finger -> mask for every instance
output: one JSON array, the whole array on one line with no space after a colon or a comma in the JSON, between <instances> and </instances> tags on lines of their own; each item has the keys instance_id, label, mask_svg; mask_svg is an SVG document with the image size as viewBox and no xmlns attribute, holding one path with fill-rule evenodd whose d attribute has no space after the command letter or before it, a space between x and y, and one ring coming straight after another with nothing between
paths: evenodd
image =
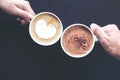
<instances>
[{"instance_id":1,"label":"finger","mask_svg":"<svg viewBox=\"0 0 120 80\"><path fill-rule=\"evenodd\" d=\"M21 19L22 18L17 17L17 21L19 21L20 23Z\"/></svg>"},{"instance_id":2,"label":"finger","mask_svg":"<svg viewBox=\"0 0 120 80\"><path fill-rule=\"evenodd\" d=\"M29 13L30 13L27 17L26 19L29 21L33 20L32 19L35 15L35 13L31 7L30 3L28 2L30 1L24 1L23 10Z\"/></svg>"},{"instance_id":3,"label":"finger","mask_svg":"<svg viewBox=\"0 0 120 80\"><path fill-rule=\"evenodd\" d=\"M101 39L104 39L104 41L107 37L108 39L108 35L104 32L100 26L94 23L93 22L90 26L92 30L97 37Z\"/></svg>"},{"instance_id":4,"label":"finger","mask_svg":"<svg viewBox=\"0 0 120 80\"><path fill-rule=\"evenodd\" d=\"M23 25L27 24L29 22L25 20L18 17L17 16L17 21L18 21Z\"/></svg>"},{"instance_id":5,"label":"finger","mask_svg":"<svg viewBox=\"0 0 120 80\"><path fill-rule=\"evenodd\" d=\"M25 4L24 9L26 11L27 11L32 14L35 15L35 13L31 7L30 3L28 2L30 1L25 1L26 6Z\"/></svg>"},{"instance_id":6,"label":"finger","mask_svg":"<svg viewBox=\"0 0 120 80\"><path fill-rule=\"evenodd\" d=\"M115 30L119 31L119 27L118 29L117 25L113 24L108 24L110 25L106 25L110 28L108 29Z\"/></svg>"},{"instance_id":7,"label":"finger","mask_svg":"<svg viewBox=\"0 0 120 80\"><path fill-rule=\"evenodd\" d=\"M16 10L16 14L14 14L28 21L31 21L33 17L33 14L30 13L20 8L16 7L15 12Z\"/></svg>"},{"instance_id":8,"label":"finger","mask_svg":"<svg viewBox=\"0 0 120 80\"><path fill-rule=\"evenodd\" d=\"M119 32L119 29L117 25L113 24L109 24L101 28L104 30L110 29L114 30L118 30Z\"/></svg>"},{"instance_id":9,"label":"finger","mask_svg":"<svg viewBox=\"0 0 120 80\"><path fill-rule=\"evenodd\" d=\"M24 25L28 23L26 20L21 20L21 24Z\"/></svg>"},{"instance_id":10,"label":"finger","mask_svg":"<svg viewBox=\"0 0 120 80\"><path fill-rule=\"evenodd\" d=\"M95 35L99 38L98 39L100 42L104 47L108 47L109 43L109 37L102 29L99 25L92 23L90 26Z\"/></svg>"}]
</instances>

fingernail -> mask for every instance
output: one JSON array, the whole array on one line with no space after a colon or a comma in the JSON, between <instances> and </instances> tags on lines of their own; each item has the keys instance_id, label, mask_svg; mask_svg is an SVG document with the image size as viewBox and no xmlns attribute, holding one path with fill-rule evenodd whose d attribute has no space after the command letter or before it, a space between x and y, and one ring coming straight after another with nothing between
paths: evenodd
<instances>
[{"instance_id":1,"label":"fingernail","mask_svg":"<svg viewBox=\"0 0 120 80\"><path fill-rule=\"evenodd\" d=\"M30 22L34 16L31 14L29 14L28 17L27 21L29 21Z\"/></svg>"},{"instance_id":2,"label":"fingernail","mask_svg":"<svg viewBox=\"0 0 120 80\"><path fill-rule=\"evenodd\" d=\"M92 23L90 26L91 29L93 30L95 26L95 23Z\"/></svg>"},{"instance_id":3,"label":"fingernail","mask_svg":"<svg viewBox=\"0 0 120 80\"><path fill-rule=\"evenodd\" d=\"M34 17L32 16L34 15L30 14L27 16L32 19Z\"/></svg>"},{"instance_id":4,"label":"fingernail","mask_svg":"<svg viewBox=\"0 0 120 80\"><path fill-rule=\"evenodd\" d=\"M94 23L93 22L90 26L91 29L95 29L96 27L100 27L100 26Z\"/></svg>"}]
</instances>

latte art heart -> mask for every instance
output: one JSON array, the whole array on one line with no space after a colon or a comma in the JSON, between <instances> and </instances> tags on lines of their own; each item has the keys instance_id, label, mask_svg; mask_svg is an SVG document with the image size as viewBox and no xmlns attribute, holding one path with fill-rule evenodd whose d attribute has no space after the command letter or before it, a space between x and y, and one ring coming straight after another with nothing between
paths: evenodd
<instances>
[{"instance_id":1,"label":"latte art heart","mask_svg":"<svg viewBox=\"0 0 120 80\"><path fill-rule=\"evenodd\" d=\"M56 28L55 25L51 24L47 24L47 22L45 20L41 19L42 20L38 20L36 23L35 28L36 33L40 39L41 38L46 39L51 38L55 35L57 31L56 32Z\"/></svg>"}]
</instances>

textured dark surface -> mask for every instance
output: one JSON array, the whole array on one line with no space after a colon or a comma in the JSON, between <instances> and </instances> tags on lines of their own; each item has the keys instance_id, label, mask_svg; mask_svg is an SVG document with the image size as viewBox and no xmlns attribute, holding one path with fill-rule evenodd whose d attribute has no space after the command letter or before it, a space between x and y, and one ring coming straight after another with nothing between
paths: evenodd
<instances>
[{"instance_id":1,"label":"textured dark surface","mask_svg":"<svg viewBox=\"0 0 120 80\"><path fill-rule=\"evenodd\" d=\"M120 61L119 61L112 57L108 54L104 50L99 43L96 43L94 48L92 52L87 56L83 58L79 59L75 59L68 56L63 52L60 45L60 41L53 45L48 47L44 47L37 44L30 38L28 30L29 26L29 24L23 26L18 22L16 21L16 17L14 16L9 15L1 11L0 12L0 71L1 75L0 76L1 80L120 80ZM89 26L93 22L98 24L102 26L112 23L117 24L120 28L120 0L30 0L31 5L35 12L37 13L45 11L49 11L55 13L61 20L65 28L70 25L74 23L82 23Z\"/></svg>"}]
</instances>

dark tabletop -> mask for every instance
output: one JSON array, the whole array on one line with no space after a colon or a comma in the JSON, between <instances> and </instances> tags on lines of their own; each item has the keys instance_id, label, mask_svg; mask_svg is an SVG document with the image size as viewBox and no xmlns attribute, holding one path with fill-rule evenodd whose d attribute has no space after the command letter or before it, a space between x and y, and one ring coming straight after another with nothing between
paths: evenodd
<instances>
[{"instance_id":1,"label":"dark tabletop","mask_svg":"<svg viewBox=\"0 0 120 80\"><path fill-rule=\"evenodd\" d=\"M16 17L14 16L9 15L1 11L0 12L0 71L1 75L0 76L1 80L120 80L120 61L111 56L105 51L104 50L99 43L96 43L94 48L91 53L87 56L83 58L75 59L70 57L65 54L61 48L60 43L60 41L53 45L52 46L44 47L37 44L32 40L28 32L29 24L23 26L18 22L16 21ZM89 26L92 23L96 23L102 26L104 26L108 24L114 24L118 25L119 28L120 26L120 0L30 0L31 5L36 14L37 13L47 11L55 13L61 20L63 24L64 28L74 23L81 23Z\"/></svg>"}]
</instances>

